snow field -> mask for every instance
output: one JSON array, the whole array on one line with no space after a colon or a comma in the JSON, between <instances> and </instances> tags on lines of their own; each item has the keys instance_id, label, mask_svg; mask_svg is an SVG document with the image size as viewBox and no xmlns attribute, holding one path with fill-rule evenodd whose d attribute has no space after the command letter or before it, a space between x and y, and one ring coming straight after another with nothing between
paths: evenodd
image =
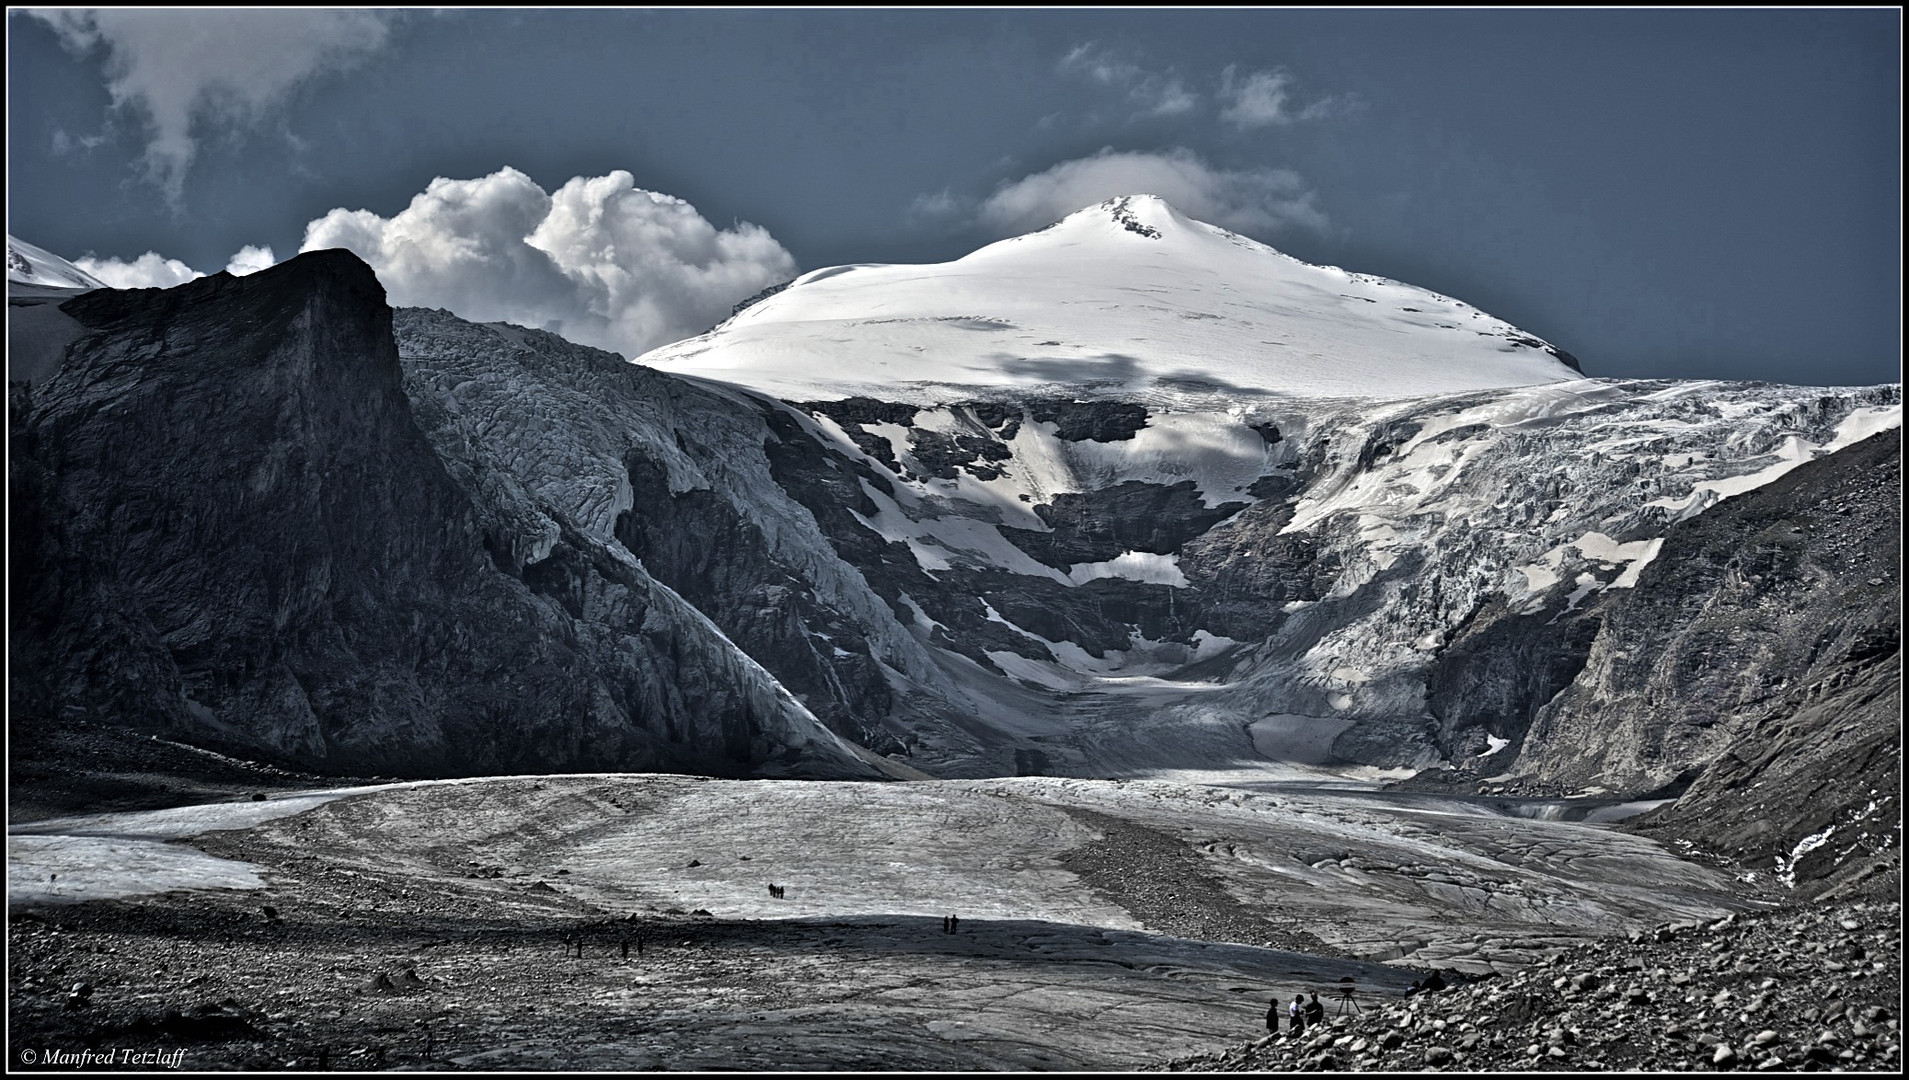
<instances>
[{"instance_id":1,"label":"snow field","mask_svg":"<svg viewBox=\"0 0 1909 1080\"><path fill-rule=\"evenodd\" d=\"M858 265L811 272L705 335L659 348L636 360L660 369L739 383L792 401L865 395L927 404L971 398L976 388L1090 387L1103 394L1154 394L1193 387L1249 395L1280 393L1314 397L1401 397L1566 380L1576 374L1517 329L1443 296L1397 282L1299 262L1260 244L1188 218L1153 196L1131 196L1085 209L1042 231L993 244L950 263L919 266Z\"/></svg>"},{"instance_id":2,"label":"snow field","mask_svg":"<svg viewBox=\"0 0 1909 1080\"><path fill-rule=\"evenodd\" d=\"M8 285L20 285L63 290L86 290L106 287L105 283L67 260L38 247L15 238L9 234L6 238L8 251Z\"/></svg>"}]
</instances>

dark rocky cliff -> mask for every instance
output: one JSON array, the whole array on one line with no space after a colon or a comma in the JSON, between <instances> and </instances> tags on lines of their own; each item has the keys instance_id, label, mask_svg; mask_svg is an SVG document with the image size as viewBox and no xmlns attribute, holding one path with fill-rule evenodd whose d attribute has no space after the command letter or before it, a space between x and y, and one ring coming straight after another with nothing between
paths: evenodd
<instances>
[{"instance_id":1,"label":"dark rocky cliff","mask_svg":"<svg viewBox=\"0 0 1909 1080\"><path fill-rule=\"evenodd\" d=\"M372 271L348 252L312 252L250 277L215 276L170 290L94 291L62 306L84 328L50 378L10 387L11 714L16 777L74 721L97 721L305 767L378 774L440 775L608 769L680 770L728 775L880 776L677 596L656 584L635 560L554 515L546 551L531 565L509 546L473 477L454 477L420 430L404 390L389 309Z\"/></svg>"},{"instance_id":2,"label":"dark rocky cliff","mask_svg":"<svg viewBox=\"0 0 1909 1080\"><path fill-rule=\"evenodd\" d=\"M782 446L772 426L784 417L765 403L724 397L541 331L468 323L440 310L402 309L394 316L406 383L425 432L459 481L480 492L488 536L516 562L531 588L569 597L569 540L557 540L554 521L567 519L603 548L620 552L700 613L834 732L882 752L902 749L880 726L891 708L889 683L868 642L871 595L861 610L829 588L829 573L859 581L846 565L819 566L799 539L814 523L769 480L770 462Z\"/></svg>"},{"instance_id":3,"label":"dark rocky cliff","mask_svg":"<svg viewBox=\"0 0 1909 1080\"><path fill-rule=\"evenodd\" d=\"M1806 891L1819 891L1900 866L1901 696L1901 432L1887 432L1798 469L1770 485L1721 504L1667 534L1663 552L1630 593L1614 598L1583 678L1543 713L1538 731L1543 749L1533 754L1543 775L1582 777L1596 769L1613 782L1644 788L1656 780L1691 780L1676 803L1631 825L1651 834L1680 837L1774 873Z\"/></svg>"},{"instance_id":4,"label":"dark rocky cliff","mask_svg":"<svg viewBox=\"0 0 1909 1080\"><path fill-rule=\"evenodd\" d=\"M1468 716L1512 745L1462 772L1429 773L1415 785L1468 784L1495 772L1513 790L1676 799L1623 827L1692 845L1791 884L1805 895L1899 873L1901 738L1901 432L1893 429L1811 462L1672 527L1633 588L1607 591L1581 611L1554 617L1485 615L1482 633L1460 635L1442 653L1431 699L1449 728Z\"/></svg>"},{"instance_id":5,"label":"dark rocky cliff","mask_svg":"<svg viewBox=\"0 0 1909 1080\"><path fill-rule=\"evenodd\" d=\"M1591 611L1600 624L1580 675L1538 713L1521 768L1573 788L1598 783L1628 791L1667 786L1697 765L1720 759L1761 728L1883 671L1899 653L1901 587L1899 533L1901 435L1888 432L1799 467L1769 484L1726 501L1666 531L1661 550L1632 589L1605 592Z\"/></svg>"}]
</instances>

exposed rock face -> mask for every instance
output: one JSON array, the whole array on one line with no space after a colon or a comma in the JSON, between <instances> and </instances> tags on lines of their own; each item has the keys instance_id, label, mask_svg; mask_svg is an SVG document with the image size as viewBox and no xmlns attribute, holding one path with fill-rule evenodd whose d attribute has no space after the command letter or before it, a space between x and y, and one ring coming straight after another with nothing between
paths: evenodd
<instances>
[{"instance_id":1,"label":"exposed rock face","mask_svg":"<svg viewBox=\"0 0 1909 1080\"><path fill-rule=\"evenodd\" d=\"M1900 569L1901 440L1893 431L1811 464L1676 527L1666 537L1663 552L1630 593L1611 598L1584 676L1539 714L1535 772L1576 781L1598 772L1634 789L1686 769L1695 779L1677 802L1635 827L1693 840L1774 872L1808 893L1899 863L1901 738Z\"/></svg>"},{"instance_id":2,"label":"exposed rock face","mask_svg":"<svg viewBox=\"0 0 1909 1080\"><path fill-rule=\"evenodd\" d=\"M1437 720L1437 736L1441 745L1482 758L1491 756L1489 739L1519 741L1534 710L1552 699L1578 677L1599 624L1593 619L1561 615L1548 609L1527 613L1509 610L1499 597L1488 600L1452 633L1450 643L1440 652L1428 683L1427 703Z\"/></svg>"},{"instance_id":3,"label":"exposed rock face","mask_svg":"<svg viewBox=\"0 0 1909 1080\"><path fill-rule=\"evenodd\" d=\"M1900 494L1900 437L1892 431L1813 463L1666 530L1660 552L1631 589L1607 592L1591 607L1601 625L1581 676L1539 712L1523 766L1539 777L1577 788L1606 780L1629 788L1668 785L1692 761L1715 759L1758 727L1792 714L1864 678L1899 654L1900 555L1890 514Z\"/></svg>"},{"instance_id":4,"label":"exposed rock face","mask_svg":"<svg viewBox=\"0 0 1909 1080\"><path fill-rule=\"evenodd\" d=\"M1138 430L1145 427L1148 413L1145 407L1137 403L1100 400L1090 401L1071 401L1049 398L1037 398L1028 402L1030 419L1037 422L1052 422L1056 424L1055 437L1064 441L1116 442L1132 439Z\"/></svg>"},{"instance_id":5,"label":"exposed rock face","mask_svg":"<svg viewBox=\"0 0 1909 1080\"><path fill-rule=\"evenodd\" d=\"M1176 553L1183 543L1208 531L1214 524L1247 507L1247 502L1228 502L1212 508L1203 504L1192 480L1169 485L1128 481L1091 493L1060 493L1034 511L1051 530L1043 533L1020 529L1006 535L1011 541L1043 563L1064 570L1075 564L1104 562L1132 552L1166 555Z\"/></svg>"},{"instance_id":6,"label":"exposed rock face","mask_svg":"<svg viewBox=\"0 0 1909 1080\"><path fill-rule=\"evenodd\" d=\"M51 377L11 388L12 720L16 756L63 722L84 717L298 765L364 773L426 775L615 769L854 776L879 775L623 549L591 534L561 510L542 514L534 539L511 527L538 509L507 498L511 478L480 475L432 449L406 396L383 293L371 271L347 252L314 252L242 280L219 275L170 290L95 291L62 307L85 328Z\"/></svg>"},{"instance_id":7,"label":"exposed rock face","mask_svg":"<svg viewBox=\"0 0 1909 1080\"><path fill-rule=\"evenodd\" d=\"M809 508L787 495L777 477L785 471L805 476L823 513L852 505L856 482L803 455L813 444L787 407L750 396L708 391L543 332L464 322L445 312L402 309L395 316L407 384L433 441L457 474L484 479L500 535L534 555L548 542L549 518L568 518L594 540L639 561L647 573L690 604L834 731L880 753L903 753L905 745L883 725L891 710L891 669L932 676L934 664L857 572L831 553Z\"/></svg>"}]
</instances>

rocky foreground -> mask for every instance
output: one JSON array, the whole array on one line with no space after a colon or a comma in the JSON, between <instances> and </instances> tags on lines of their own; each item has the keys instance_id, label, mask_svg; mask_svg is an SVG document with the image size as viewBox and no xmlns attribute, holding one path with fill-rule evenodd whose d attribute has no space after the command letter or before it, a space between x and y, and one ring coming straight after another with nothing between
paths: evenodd
<instances>
[{"instance_id":1,"label":"rocky foreground","mask_svg":"<svg viewBox=\"0 0 1909 1080\"><path fill-rule=\"evenodd\" d=\"M1730 917L1710 923L1677 923L1580 946L1520 973L1452 983L1438 992L1366 1001L1295 1039L1285 1032L1215 1053L1176 1058L1156 1068L1175 1071L1393 1070L1500 1071L1513 1070L1896 1071L1901 1067L1901 903L1880 900Z\"/></svg>"}]
</instances>

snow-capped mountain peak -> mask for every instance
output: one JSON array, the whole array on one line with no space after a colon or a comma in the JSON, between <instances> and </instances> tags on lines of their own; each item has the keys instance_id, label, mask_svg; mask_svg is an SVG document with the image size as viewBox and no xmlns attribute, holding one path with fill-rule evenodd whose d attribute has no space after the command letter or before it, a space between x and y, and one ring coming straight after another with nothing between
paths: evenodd
<instances>
[{"instance_id":1,"label":"snow-capped mountain peak","mask_svg":"<svg viewBox=\"0 0 1909 1080\"><path fill-rule=\"evenodd\" d=\"M1104 234L1112 239L1125 241L1128 236L1153 240L1184 239L1193 228L1212 228L1184 215L1161 197L1149 194L1137 194L1112 198L1074 212L1053 225L1027 236L1038 236L1058 230L1060 236L1070 232L1083 235Z\"/></svg>"},{"instance_id":2,"label":"snow-capped mountain peak","mask_svg":"<svg viewBox=\"0 0 1909 1080\"><path fill-rule=\"evenodd\" d=\"M1192 395L1396 398L1565 381L1581 377L1567 353L1461 302L1415 286L1293 259L1266 245L1188 217L1155 195L1132 195L1106 200L1035 232L991 244L952 262L924 265L855 264L812 271L746 307L709 333L651 351L637 361L670 372L736 383L791 400L822 400L856 396L935 403L1047 388L1077 395L1171 399Z\"/></svg>"}]
</instances>

